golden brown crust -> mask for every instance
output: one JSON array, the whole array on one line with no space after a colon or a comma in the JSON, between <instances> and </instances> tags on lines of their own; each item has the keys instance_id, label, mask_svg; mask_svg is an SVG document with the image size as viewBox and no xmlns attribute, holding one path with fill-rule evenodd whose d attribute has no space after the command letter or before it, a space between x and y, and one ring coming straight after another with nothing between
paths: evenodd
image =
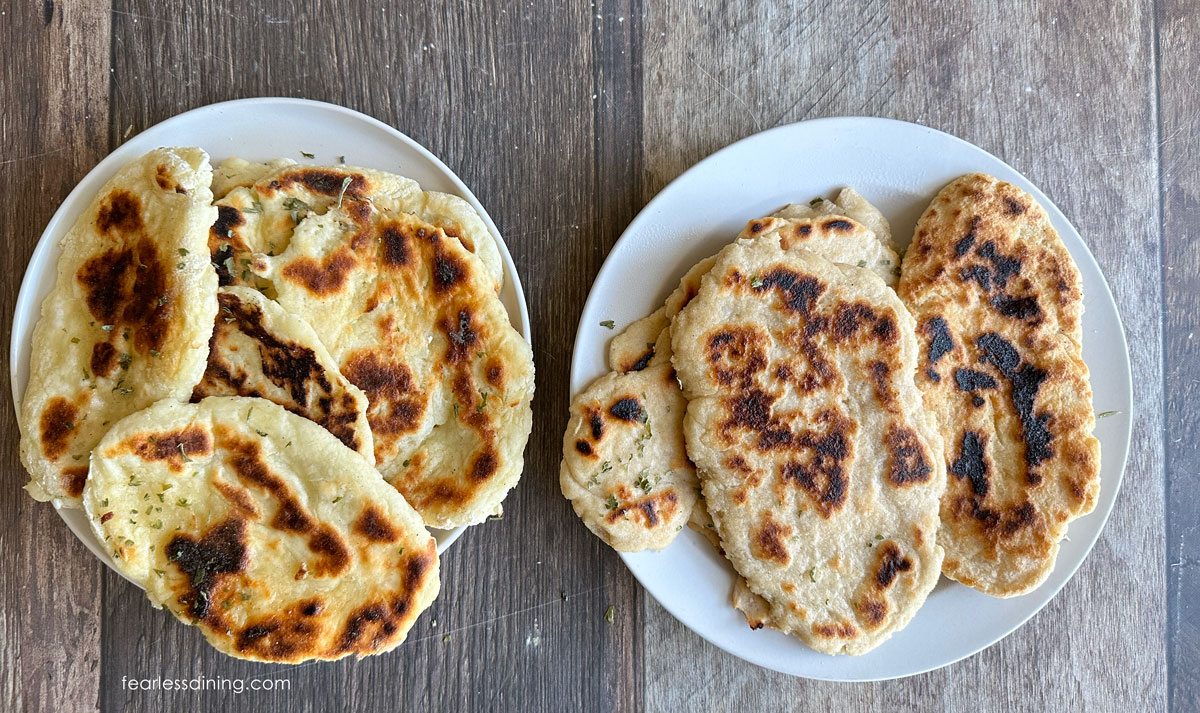
<instances>
[{"instance_id":1,"label":"golden brown crust","mask_svg":"<svg viewBox=\"0 0 1200 713\"><path fill-rule=\"evenodd\" d=\"M870 650L906 624L937 580L943 552L931 539L916 534L935 530L937 507L946 476L937 457L942 444L920 407L920 395L912 381L917 357L911 318L886 283L866 270L837 265L803 249L784 249L779 234L737 241L721 253L697 295L672 323L674 363L689 400L685 424L688 452L698 468L706 501L727 556L750 590L735 589L735 602L744 607L750 624L775 626L822 652L860 654Z\"/></svg>"},{"instance_id":2,"label":"golden brown crust","mask_svg":"<svg viewBox=\"0 0 1200 713\"><path fill-rule=\"evenodd\" d=\"M321 425L346 445L374 463L373 441L366 418L367 397L341 374L336 363L308 324L298 316L286 312L277 303L246 287L224 287L218 293L219 307L212 334L206 372L191 394L195 402L209 396L252 396L265 398Z\"/></svg>"},{"instance_id":3,"label":"golden brown crust","mask_svg":"<svg viewBox=\"0 0 1200 713\"><path fill-rule=\"evenodd\" d=\"M211 174L206 155L196 148L155 149L118 170L62 239L54 290L45 299L32 341L29 379L22 405L22 458L31 475L29 490L37 499L55 498L68 507L75 507L87 474L88 455L112 422L163 398L185 399L203 370L206 342L216 304L216 282L204 253L206 231L215 215L208 186Z\"/></svg>"},{"instance_id":4,"label":"golden brown crust","mask_svg":"<svg viewBox=\"0 0 1200 713\"><path fill-rule=\"evenodd\" d=\"M1082 292L1078 272L1040 205L1021 189L980 173L959 178L941 191L919 221L915 239L906 256L899 291L915 315L921 348L918 380L928 407L937 414L945 443L949 480L941 511L945 574L994 596L1011 596L1032 590L1049 575L1069 521L1093 509L1099 486L1099 446L1092 434L1094 422L1087 368L1080 355Z\"/></svg>"},{"instance_id":5,"label":"golden brown crust","mask_svg":"<svg viewBox=\"0 0 1200 713\"><path fill-rule=\"evenodd\" d=\"M259 275L269 281L284 308L307 317L347 380L365 393L376 464L384 475L434 527L452 527L481 521L491 514L520 476L523 448L530 429L533 368L529 346L512 327L487 269L457 238L407 212L381 210L346 193L340 206L305 216L282 254L264 257Z\"/></svg>"},{"instance_id":6,"label":"golden brown crust","mask_svg":"<svg viewBox=\"0 0 1200 713\"><path fill-rule=\"evenodd\" d=\"M191 405L163 401L116 424L96 450L83 502L98 539L111 549L117 569L144 587L152 602L199 629L214 647L237 658L286 663L379 653L399 645L416 618L435 597L439 586L436 547L416 512L359 457L318 426L262 399L216 396Z\"/></svg>"}]
</instances>

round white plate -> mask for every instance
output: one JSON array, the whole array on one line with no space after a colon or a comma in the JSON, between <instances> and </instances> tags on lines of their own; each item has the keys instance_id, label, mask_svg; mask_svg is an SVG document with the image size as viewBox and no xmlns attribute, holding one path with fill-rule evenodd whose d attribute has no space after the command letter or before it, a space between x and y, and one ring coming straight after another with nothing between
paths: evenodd
<instances>
[{"instance_id":1,"label":"round white plate","mask_svg":"<svg viewBox=\"0 0 1200 713\"><path fill-rule=\"evenodd\" d=\"M1095 433L1102 447L1101 492L1094 512L1074 522L1049 579L1030 595L998 600L943 578L909 625L871 653L856 657L823 655L805 647L799 640L769 629L752 631L729 603L734 571L700 535L686 528L671 546L659 553L622 554L624 561L648 592L677 619L712 643L745 660L778 671L814 679L858 681L903 677L941 667L977 652L1009 634L1042 608L1073 575L1099 536L1117 495L1127 456L1133 412L1129 358L1119 315L1104 277L1084 241L1054 204L1017 171L983 150L953 136L914 124L878 118L829 118L784 126L746 138L708 157L671 183L644 208L617 242L597 276L581 317L572 360L571 387L575 393L604 373L608 340L635 320L657 308L690 267L730 242L747 221L769 214L784 204L832 194L843 186L854 187L890 219L898 244L906 247L917 219L940 188L963 173L986 172L1024 188L1043 205L1082 274L1085 305L1083 355L1090 369L1096 412L1119 411L1115 416L1098 420ZM611 331L599 323L611 319L617 324Z\"/></svg>"},{"instance_id":2,"label":"round white plate","mask_svg":"<svg viewBox=\"0 0 1200 713\"><path fill-rule=\"evenodd\" d=\"M414 178L424 189L451 193L466 199L479 213L497 242L504 266L504 283L500 296L516 329L529 341L531 336L528 308L514 263L496 226L468 187L442 162L421 145L399 131L371 117L340 106L309 100L286 98L255 98L220 103L198 108L165 120L130 139L98 164L66 198L45 229L27 267L16 305L10 342L11 387L18 414L28 378L30 353L29 343L43 300L54 285L60 240L104 185L122 166L150 150L163 146L199 146L208 152L214 165L226 158L236 156L251 160L265 160L280 157L291 158L303 164L336 164L343 157L347 164L384 170ZM71 530L100 559L113 568L109 554L98 543L82 510L60 507L56 501L55 508ZM432 531L441 554L460 536L465 528Z\"/></svg>"}]
</instances>

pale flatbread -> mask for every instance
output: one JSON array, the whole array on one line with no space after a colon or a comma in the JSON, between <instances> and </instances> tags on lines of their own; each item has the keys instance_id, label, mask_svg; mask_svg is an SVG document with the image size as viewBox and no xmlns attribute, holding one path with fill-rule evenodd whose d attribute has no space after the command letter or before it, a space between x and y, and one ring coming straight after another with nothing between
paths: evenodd
<instances>
[{"instance_id":1,"label":"pale flatbread","mask_svg":"<svg viewBox=\"0 0 1200 713\"><path fill-rule=\"evenodd\" d=\"M789 204L772 215L776 217L796 220L811 219L829 216L843 216L848 217L864 226L873 233L883 246L893 252L897 252L889 222L876 207L853 189L846 187L841 190L834 202L820 197L806 203Z\"/></svg>"},{"instance_id":2,"label":"pale flatbread","mask_svg":"<svg viewBox=\"0 0 1200 713\"><path fill-rule=\"evenodd\" d=\"M503 267L497 243L482 218L467 201L456 196L433 191L424 191L413 179L372 169L348 166L305 166L284 164L277 170L261 175L254 171L247 173L257 178L252 184L235 187L217 202L219 216L210 233L209 250L222 285L244 285L269 290L270 283L255 275L263 266L262 257L280 255L288 246L292 229L311 213L320 215L334 206L341 207L347 202L371 204L378 211L408 214L452 237L481 260L497 291L503 282Z\"/></svg>"},{"instance_id":3,"label":"pale flatbread","mask_svg":"<svg viewBox=\"0 0 1200 713\"><path fill-rule=\"evenodd\" d=\"M404 495L430 526L446 528L480 522L493 513L521 475L525 445L531 429L534 370L530 346L512 326L495 290L496 283L479 258L443 230L406 212L381 209L376 202L345 196L342 205L327 203L325 213L307 212L291 235L287 249L275 256L259 256L254 267L256 276L268 281L284 309L305 317L336 361L342 374L367 394L377 469Z\"/></svg>"}]
</instances>

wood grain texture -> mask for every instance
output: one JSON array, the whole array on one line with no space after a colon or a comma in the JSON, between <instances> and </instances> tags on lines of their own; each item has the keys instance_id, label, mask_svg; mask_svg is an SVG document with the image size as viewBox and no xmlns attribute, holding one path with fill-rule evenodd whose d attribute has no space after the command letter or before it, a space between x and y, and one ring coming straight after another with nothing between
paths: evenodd
<instances>
[{"instance_id":1,"label":"wood grain texture","mask_svg":"<svg viewBox=\"0 0 1200 713\"><path fill-rule=\"evenodd\" d=\"M1171 673L1170 700L1173 711L1200 711L1200 583L1200 509L1195 494L1200 491L1200 375L1200 317L1200 253L1196 249L1196 232L1200 222L1200 111L1196 69L1200 64L1200 16L1194 3L1183 0L1163 0L1158 7L1158 51L1160 114L1160 145L1165 324L1165 352L1167 519L1168 660Z\"/></svg>"},{"instance_id":2,"label":"wood grain texture","mask_svg":"<svg viewBox=\"0 0 1200 713\"><path fill-rule=\"evenodd\" d=\"M8 246L0 257L3 286L0 303L5 335L10 332L14 305L26 263L47 221L74 185L107 151L109 44L107 13L86 2L46 3L8 3L0 14L0 31L6 56L0 75L0 202L8 208L0 212L0 232ZM0 408L0 449L5 497L0 500L0 548L6 560L0 574L0 710L95 710L100 682L100 570L91 554L70 533L49 504L32 502L21 489L29 478L18 458L19 431L12 409ZM6 377L3 402L12 401Z\"/></svg>"},{"instance_id":3,"label":"wood grain texture","mask_svg":"<svg viewBox=\"0 0 1200 713\"><path fill-rule=\"evenodd\" d=\"M1074 579L1039 615L1001 643L951 667L906 680L853 686L798 680L741 664L690 634L652 602L646 612L647 710L772 708L784 701L803 710L953 710L1004 711L1162 709L1166 703L1162 450L1161 323L1158 237L1153 9L1149 2L1132 1L1084 12L1078 3L1061 1L972 4L885 2L837 3L656 4L645 9L645 96L643 123L650 191L714 150L759 130L803 119L842 114L882 115L913 121L955 134L1002 157L1047 192L1079 229L1108 278L1127 325L1138 415L1129 467L1117 505L1100 541Z\"/></svg>"}]
</instances>

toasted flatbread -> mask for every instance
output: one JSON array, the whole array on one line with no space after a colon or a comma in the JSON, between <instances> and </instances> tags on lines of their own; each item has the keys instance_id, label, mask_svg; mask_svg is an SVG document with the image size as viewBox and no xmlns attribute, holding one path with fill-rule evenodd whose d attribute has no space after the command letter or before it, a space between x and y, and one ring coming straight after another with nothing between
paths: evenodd
<instances>
[{"instance_id":1,"label":"toasted flatbread","mask_svg":"<svg viewBox=\"0 0 1200 713\"><path fill-rule=\"evenodd\" d=\"M735 242L721 253L695 296L672 325L673 362L689 401L684 430L689 455L697 467L703 492L727 558L753 591L770 605L769 623L824 653L861 654L875 647L908 622L937 581L943 553L936 543L938 503L946 484L940 437L924 411L914 380L917 352L912 320L893 291L868 270L835 264L803 249L784 250L777 235Z\"/></svg>"},{"instance_id":2,"label":"toasted flatbread","mask_svg":"<svg viewBox=\"0 0 1200 713\"><path fill-rule=\"evenodd\" d=\"M377 202L344 196L342 205L330 201L323 212L309 211L292 233L287 249L277 256L260 256L253 270L270 284L283 308L305 317L333 356L342 374L367 394L377 469L404 495L430 526L445 528L477 523L494 513L523 470L523 451L531 429L534 374L531 348L511 324L495 290L495 281L478 257L442 229L406 212L380 209Z\"/></svg>"},{"instance_id":3,"label":"toasted flatbread","mask_svg":"<svg viewBox=\"0 0 1200 713\"><path fill-rule=\"evenodd\" d=\"M560 483L563 494L571 501L576 512L590 530L618 551L660 550L669 545L688 520L697 496L696 471L686 456L679 422L686 407L670 364L661 364L622 374L610 373L579 394L571 404L571 416L564 436Z\"/></svg>"},{"instance_id":4,"label":"toasted flatbread","mask_svg":"<svg viewBox=\"0 0 1200 713\"><path fill-rule=\"evenodd\" d=\"M396 647L439 590L439 566L435 542L411 507L358 455L321 427L270 402L257 398L213 397L192 405L163 401L116 423L93 452L83 503L97 537L110 552L119 571L146 589L152 604L199 628L213 647L236 658L287 663L380 653Z\"/></svg>"},{"instance_id":5,"label":"toasted flatbread","mask_svg":"<svg viewBox=\"0 0 1200 713\"><path fill-rule=\"evenodd\" d=\"M32 340L29 378L21 409L21 457L32 478L26 489L38 500L56 499L68 507L77 507L88 472L88 455L113 422L162 398L186 400L204 371L208 340L216 310L216 277L207 261L206 236L216 214L208 187L211 175L207 154L196 148L156 149L123 167L103 188L63 238L55 286L43 302Z\"/></svg>"},{"instance_id":6,"label":"toasted flatbread","mask_svg":"<svg viewBox=\"0 0 1200 713\"><path fill-rule=\"evenodd\" d=\"M900 258L894 250L886 246L864 225L844 216L834 215L811 218L795 218L766 217L748 222L738 238L752 238L778 234L780 242L784 249L801 248L809 250L833 262L857 266L873 271L890 287L895 287L900 271Z\"/></svg>"},{"instance_id":7,"label":"toasted flatbread","mask_svg":"<svg viewBox=\"0 0 1200 713\"><path fill-rule=\"evenodd\" d=\"M843 216L848 217L864 226L872 232L884 247L893 252L897 251L892 235L890 224L878 209L852 188L846 187L841 190L833 202L819 197L807 203L789 204L772 215L776 217L795 220L820 218L830 216Z\"/></svg>"},{"instance_id":8,"label":"toasted flatbread","mask_svg":"<svg viewBox=\"0 0 1200 713\"><path fill-rule=\"evenodd\" d=\"M206 372L191 394L195 402L209 396L252 396L265 398L321 425L348 447L358 452L374 465L373 441L366 415L368 400L364 393L341 374L336 363L308 323L252 289L244 287L222 287L218 294L219 308L211 338Z\"/></svg>"},{"instance_id":9,"label":"toasted flatbread","mask_svg":"<svg viewBox=\"0 0 1200 713\"><path fill-rule=\"evenodd\" d=\"M945 458L950 476L941 511L945 575L994 596L1013 596L1035 589L1051 572L1069 521L1094 509L1099 489L1100 449L1094 436L1092 394L1081 352L1082 287L1078 271L1044 211L1030 195L1012 185L981 173L955 179L938 194L918 223L913 244L906 254L899 290L915 316L921 344L918 383L945 439Z\"/></svg>"},{"instance_id":10,"label":"toasted flatbread","mask_svg":"<svg viewBox=\"0 0 1200 713\"><path fill-rule=\"evenodd\" d=\"M210 254L222 285L244 285L270 291L270 283L255 275L263 269L263 258L281 254L288 246L292 230L309 214L320 214L347 201L371 203L377 210L410 214L419 220L441 230L479 258L493 281L495 291L503 282L503 266L497 244L482 218L467 201L449 194L422 190L413 179L368 168L345 166L302 166L286 164L275 171L260 175L251 167L245 175L257 178L252 184L235 187L217 202L219 217L213 225L209 238Z\"/></svg>"}]
</instances>

